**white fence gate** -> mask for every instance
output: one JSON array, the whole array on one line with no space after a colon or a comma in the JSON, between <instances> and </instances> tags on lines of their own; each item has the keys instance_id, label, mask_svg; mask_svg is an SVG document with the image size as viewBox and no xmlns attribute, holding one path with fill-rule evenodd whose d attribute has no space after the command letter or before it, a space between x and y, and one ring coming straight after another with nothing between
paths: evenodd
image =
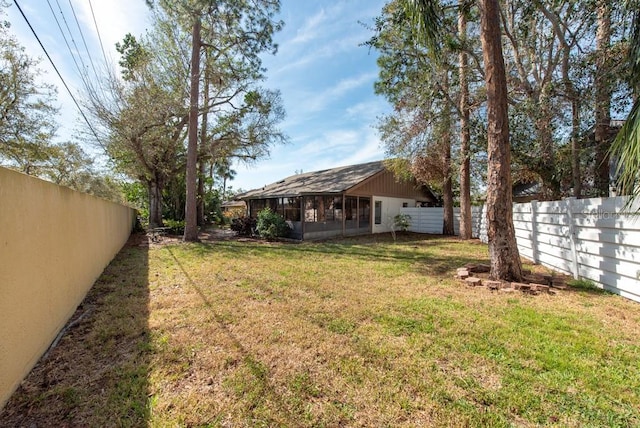
<instances>
[{"instance_id":1,"label":"white fence gate","mask_svg":"<svg viewBox=\"0 0 640 428\"><path fill-rule=\"evenodd\" d=\"M607 289L630 299L640 302L640 215L632 214L640 208L638 203L625 212L626 197L583 199L568 198L560 201L521 203L513 206L514 224L519 252L524 257L557 271L592 281ZM421 233L442 233L443 208L403 208L402 212L410 215L412 219L410 230ZM473 208L473 235L486 242L485 214L478 206ZM458 211L455 215L455 231L458 232Z\"/></svg>"}]
</instances>

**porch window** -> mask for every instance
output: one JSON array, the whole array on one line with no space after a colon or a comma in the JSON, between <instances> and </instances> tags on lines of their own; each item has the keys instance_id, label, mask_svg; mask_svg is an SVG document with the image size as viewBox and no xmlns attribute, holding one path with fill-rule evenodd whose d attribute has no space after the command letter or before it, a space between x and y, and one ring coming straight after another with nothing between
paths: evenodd
<instances>
[{"instance_id":1,"label":"porch window","mask_svg":"<svg viewBox=\"0 0 640 428\"><path fill-rule=\"evenodd\" d=\"M370 215L370 199L365 197L360 197L359 200L358 217L359 215L359 224L360 228L366 227L367 228L369 227Z\"/></svg>"},{"instance_id":2,"label":"porch window","mask_svg":"<svg viewBox=\"0 0 640 428\"><path fill-rule=\"evenodd\" d=\"M318 221L317 215L316 204L316 197L305 197L304 206L304 222L310 223Z\"/></svg>"},{"instance_id":3,"label":"porch window","mask_svg":"<svg viewBox=\"0 0 640 428\"><path fill-rule=\"evenodd\" d=\"M324 217L324 221L331 222L335 221L334 202L333 197L319 197L322 201L321 207L323 208Z\"/></svg>"},{"instance_id":4,"label":"porch window","mask_svg":"<svg viewBox=\"0 0 640 428\"><path fill-rule=\"evenodd\" d=\"M342 222L343 216L343 200L342 196L338 196L333 198L334 216L334 220L340 222Z\"/></svg>"},{"instance_id":5,"label":"porch window","mask_svg":"<svg viewBox=\"0 0 640 428\"><path fill-rule=\"evenodd\" d=\"M375 201L375 216L374 220L377 225L381 224L382 214L382 201Z\"/></svg>"},{"instance_id":6,"label":"porch window","mask_svg":"<svg viewBox=\"0 0 640 428\"><path fill-rule=\"evenodd\" d=\"M285 220L297 222L301 221L300 210L300 198L296 197L290 198L283 198L284 212L284 218Z\"/></svg>"},{"instance_id":7,"label":"porch window","mask_svg":"<svg viewBox=\"0 0 640 428\"><path fill-rule=\"evenodd\" d=\"M269 198L271 199L266 199L266 207L270 208L271 211L275 213L278 213L278 198Z\"/></svg>"},{"instance_id":8,"label":"porch window","mask_svg":"<svg viewBox=\"0 0 640 428\"><path fill-rule=\"evenodd\" d=\"M319 222L325 223L342 222L342 197L326 196L306 196L304 204L304 218L306 223Z\"/></svg>"},{"instance_id":9,"label":"porch window","mask_svg":"<svg viewBox=\"0 0 640 428\"><path fill-rule=\"evenodd\" d=\"M253 218L257 218L257 216L258 212L264 209L266 205L266 200L264 199L254 199L256 200L251 200L249 201L250 207L250 216Z\"/></svg>"},{"instance_id":10,"label":"porch window","mask_svg":"<svg viewBox=\"0 0 640 428\"><path fill-rule=\"evenodd\" d=\"M356 220L357 218L357 197L346 197L345 200L344 214L347 221Z\"/></svg>"}]
</instances>

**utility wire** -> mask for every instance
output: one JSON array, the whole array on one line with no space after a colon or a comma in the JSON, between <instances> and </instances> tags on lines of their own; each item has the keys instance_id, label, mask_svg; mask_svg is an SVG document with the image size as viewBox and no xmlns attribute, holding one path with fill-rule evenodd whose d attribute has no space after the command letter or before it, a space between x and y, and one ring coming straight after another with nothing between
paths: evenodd
<instances>
[{"instance_id":1,"label":"utility wire","mask_svg":"<svg viewBox=\"0 0 640 428\"><path fill-rule=\"evenodd\" d=\"M46 56L72 99L81 115L98 142L100 142L100 139L97 133L89 121L69 87L59 71L57 67L32 26L30 22L23 11L17 0L12 0L17 7L34 36L43 50Z\"/></svg>"},{"instance_id":2,"label":"utility wire","mask_svg":"<svg viewBox=\"0 0 640 428\"><path fill-rule=\"evenodd\" d=\"M107 67L109 66L109 62L106 55L102 40L100 33L95 16L94 11L91 0L89 0L89 4L93 20L100 45L105 62L105 66Z\"/></svg>"},{"instance_id":3,"label":"utility wire","mask_svg":"<svg viewBox=\"0 0 640 428\"><path fill-rule=\"evenodd\" d=\"M99 77L97 72L91 55L89 50L83 33L78 19L73 6L71 0L68 0L69 2L70 7L78 28L79 32L90 62L94 72L94 74L99 81Z\"/></svg>"},{"instance_id":4,"label":"utility wire","mask_svg":"<svg viewBox=\"0 0 640 428\"><path fill-rule=\"evenodd\" d=\"M85 84L86 87L89 78L87 70L88 68L85 63L83 59L82 55L80 55L80 50L71 31L63 11L59 2L59 0L55 0L66 28L72 43L75 48L75 51L79 59L82 66L79 70L80 76ZM70 52L74 60L75 62L75 56L73 52ZM64 32L65 31L61 30L65 39Z\"/></svg>"},{"instance_id":5,"label":"utility wire","mask_svg":"<svg viewBox=\"0 0 640 428\"><path fill-rule=\"evenodd\" d=\"M88 87L88 82L87 78L86 73L83 72L83 68L79 64L68 41L63 29L49 0L46 0L49 6L55 21L61 33L67 47L75 65L77 69L85 87ZM62 15L62 16L64 20L64 15Z\"/></svg>"}]
</instances>

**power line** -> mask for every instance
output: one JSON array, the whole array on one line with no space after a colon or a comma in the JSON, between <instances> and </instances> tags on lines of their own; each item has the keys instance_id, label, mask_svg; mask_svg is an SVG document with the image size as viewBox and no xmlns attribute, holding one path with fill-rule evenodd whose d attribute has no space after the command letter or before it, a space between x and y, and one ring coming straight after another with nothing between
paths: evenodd
<instances>
[{"instance_id":1,"label":"power line","mask_svg":"<svg viewBox=\"0 0 640 428\"><path fill-rule=\"evenodd\" d=\"M96 31L101 48L102 52L105 62L105 66L107 67L109 66L109 62L106 55L103 44L102 40L97 23L95 16L94 11L91 0L89 0L89 4Z\"/></svg>"},{"instance_id":2,"label":"power line","mask_svg":"<svg viewBox=\"0 0 640 428\"><path fill-rule=\"evenodd\" d=\"M97 72L89 50L84 36L78 19L73 6L71 0L68 0L69 2L70 7L78 28L81 38L88 56L95 75L96 79L100 79Z\"/></svg>"},{"instance_id":3,"label":"power line","mask_svg":"<svg viewBox=\"0 0 640 428\"><path fill-rule=\"evenodd\" d=\"M83 82L87 86L88 73L87 70L88 68L85 63L81 54L80 55L80 50L76 42L74 37L61 6L59 0L55 0L68 33L72 43L82 65L82 69L79 68L80 77L82 78ZM75 61L75 57L73 52L70 53ZM61 31L66 41L63 29Z\"/></svg>"},{"instance_id":4,"label":"power line","mask_svg":"<svg viewBox=\"0 0 640 428\"><path fill-rule=\"evenodd\" d=\"M83 68L79 65L77 60L69 43L63 29L49 0L46 0L49 6L55 21L59 29L71 56L85 87L87 87L88 83L86 73L83 72ZM62 19L66 21L62 12ZM80 57L81 63L83 59ZM72 42L75 44L72 37Z\"/></svg>"},{"instance_id":5,"label":"power line","mask_svg":"<svg viewBox=\"0 0 640 428\"><path fill-rule=\"evenodd\" d=\"M84 120L87 124L92 133L98 142L100 142L100 138L99 138L97 133L89 121L72 92L53 61L30 22L23 11L17 0L13 0L14 3L23 17L28 26L41 47L56 73L62 82L77 108Z\"/></svg>"}]
</instances>

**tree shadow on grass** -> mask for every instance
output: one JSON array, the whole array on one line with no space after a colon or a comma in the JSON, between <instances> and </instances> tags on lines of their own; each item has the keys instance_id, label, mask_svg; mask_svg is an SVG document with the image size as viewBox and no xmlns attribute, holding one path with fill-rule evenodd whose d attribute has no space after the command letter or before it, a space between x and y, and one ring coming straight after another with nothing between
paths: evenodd
<instances>
[{"instance_id":1,"label":"tree shadow on grass","mask_svg":"<svg viewBox=\"0 0 640 428\"><path fill-rule=\"evenodd\" d=\"M13 395L0 414L0 426L145 426L149 418L149 401L148 380L151 352L148 318L149 314L148 245L144 236L134 234L97 280L66 326L58 343L43 356Z\"/></svg>"},{"instance_id":2,"label":"tree shadow on grass","mask_svg":"<svg viewBox=\"0 0 640 428\"><path fill-rule=\"evenodd\" d=\"M204 288L195 281L171 248L167 247L168 252L186 279L188 284L198 295L219 328L242 357L242 363L254 379L253 392L256 396L247 410L250 413L257 413L255 422L260 421L259 425L268 424L268 426L293 426L298 425L296 419L271 380L269 368L262 364L258 356L251 353L231 330L227 322L207 295ZM259 415L261 406L265 406L268 401L277 408L277 416L271 415ZM200 250L207 247L199 246Z\"/></svg>"},{"instance_id":3,"label":"tree shadow on grass","mask_svg":"<svg viewBox=\"0 0 640 428\"><path fill-rule=\"evenodd\" d=\"M282 243L252 242L246 243L242 242L222 241L201 246L199 251L205 252L213 250L228 251L230 256L247 255L283 255L294 259L299 256L316 253L325 255L346 256L359 260L378 262L396 262L411 263L414 270L425 275L448 275L467 263L489 263L486 245L476 241L461 241L454 237L410 233L398 234L397 239L393 240L390 234L367 235L304 243L300 244Z\"/></svg>"}]
</instances>

